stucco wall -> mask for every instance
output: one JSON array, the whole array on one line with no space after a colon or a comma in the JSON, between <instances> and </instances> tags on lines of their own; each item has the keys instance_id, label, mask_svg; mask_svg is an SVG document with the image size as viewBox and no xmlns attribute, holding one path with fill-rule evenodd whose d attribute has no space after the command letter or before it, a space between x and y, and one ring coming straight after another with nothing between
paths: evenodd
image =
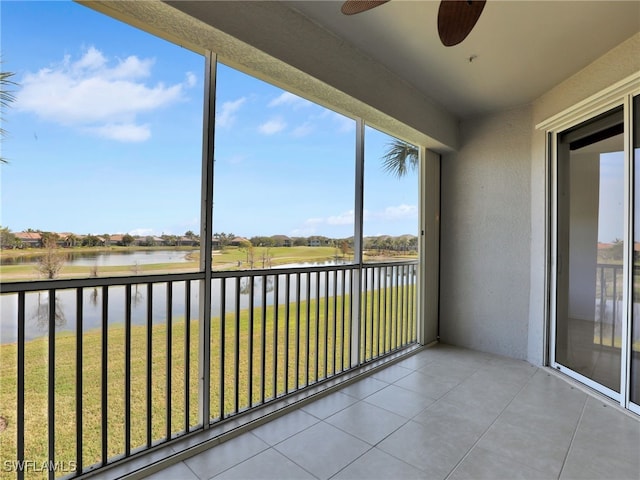
<instances>
[{"instance_id":1,"label":"stucco wall","mask_svg":"<svg viewBox=\"0 0 640 480\"><path fill-rule=\"evenodd\" d=\"M527 359L528 349L527 335L529 306L530 256L530 194L532 114L530 106L465 121L461 126L462 149L455 154L445 155L442 162L440 339L444 342L523 359Z\"/></svg>"}]
</instances>

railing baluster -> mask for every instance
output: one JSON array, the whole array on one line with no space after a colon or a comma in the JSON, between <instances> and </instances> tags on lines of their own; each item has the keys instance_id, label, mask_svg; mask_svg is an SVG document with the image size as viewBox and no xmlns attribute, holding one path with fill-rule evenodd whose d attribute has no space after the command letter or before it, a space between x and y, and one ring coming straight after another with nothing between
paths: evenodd
<instances>
[{"instance_id":1,"label":"railing baluster","mask_svg":"<svg viewBox=\"0 0 640 480\"><path fill-rule=\"evenodd\" d=\"M25 395L25 298L26 292L18 292L18 298L17 341L17 417L16 421L17 433L16 446L17 460L19 465L24 464L24 452L25 448L24 441L24 430L25 426L24 417ZM24 469L18 469L17 474L18 480L24 480Z\"/></svg>"},{"instance_id":2,"label":"railing baluster","mask_svg":"<svg viewBox=\"0 0 640 480\"><path fill-rule=\"evenodd\" d=\"M76 469L76 473L79 474L83 471L83 392L83 291L83 287L77 287L76 290Z\"/></svg>"},{"instance_id":3,"label":"railing baluster","mask_svg":"<svg viewBox=\"0 0 640 480\"><path fill-rule=\"evenodd\" d=\"M131 450L131 319L132 310L131 305L131 284L125 285L125 319L124 346L125 370L124 374L125 392L124 406L125 422L124 429L125 436L124 440L125 444L125 456L129 457Z\"/></svg>"},{"instance_id":4,"label":"railing baluster","mask_svg":"<svg viewBox=\"0 0 640 480\"><path fill-rule=\"evenodd\" d=\"M279 317L279 287L280 275L274 275L274 282L273 321L273 363L272 376L273 382L272 397L273 399L277 398L278 361Z\"/></svg>"},{"instance_id":5,"label":"railing baluster","mask_svg":"<svg viewBox=\"0 0 640 480\"><path fill-rule=\"evenodd\" d=\"M185 425L184 429L187 434L190 430L190 377L191 329L191 281L187 280L185 282L185 346L184 344L185 354L184 393L185 415Z\"/></svg>"},{"instance_id":6,"label":"railing baluster","mask_svg":"<svg viewBox=\"0 0 640 480\"><path fill-rule=\"evenodd\" d=\"M285 371L284 394L287 394L289 390L289 364L290 336L290 274L286 274L285 283L285 337L284 346L285 350L284 352L285 358L284 365Z\"/></svg>"},{"instance_id":7,"label":"railing baluster","mask_svg":"<svg viewBox=\"0 0 640 480\"><path fill-rule=\"evenodd\" d=\"M371 324L369 329L370 359L375 358L374 333L375 321L376 291L376 282L375 267L372 266L368 268L367 274L371 276L370 308L370 322Z\"/></svg>"},{"instance_id":8,"label":"railing baluster","mask_svg":"<svg viewBox=\"0 0 640 480\"><path fill-rule=\"evenodd\" d=\"M300 284L301 276L298 271L296 274L296 325L295 348L295 390L299 389L299 376L300 354L300 312L301 308L300 303L300 296L301 288Z\"/></svg>"},{"instance_id":9,"label":"railing baluster","mask_svg":"<svg viewBox=\"0 0 640 480\"><path fill-rule=\"evenodd\" d=\"M380 323L380 277L379 275L380 271L378 266L371 266L372 282L372 313L371 340L372 358L377 358L379 355L379 339L380 331L379 333Z\"/></svg>"},{"instance_id":10,"label":"railing baluster","mask_svg":"<svg viewBox=\"0 0 640 480\"><path fill-rule=\"evenodd\" d=\"M399 266L400 275L401 297L400 308L401 330L401 340L400 345L406 344L406 293L406 275L405 266Z\"/></svg>"},{"instance_id":11,"label":"railing baluster","mask_svg":"<svg viewBox=\"0 0 640 480\"><path fill-rule=\"evenodd\" d=\"M324 328L324 358L325 362L324 369L324 378L328 378L328 341L329 319L329 272L325 270L324 274L325 282L324 321L323 320ZM315 380L318 380L317 376Z\"/></svg>"},{"instance_id":12,"label":"railing baluster","mask_svg":"<svg viewBox=\"0 0 640 480\"><path fill-rule=\"evenodd\" d=\"M248 407L250 408L253 404L253 346L254 324L254 276L250 276L249 279L249 327L248 350Z\"/></svg>"},{"instance_id":13,"label":"railing baluster","mask_svg":"<svg viewBox=\"0 0 640 480\"><path fill-rule=\"evenodd\" d=\"M347 342L347 354L343 360L343 370L350 368L352 355L356 355L352 351L353 343L352 334L354 326L353 327L354 303L354 275L355 269L351 269L349 272L349 306L347 311L348 313L348 322L349 342Z\"/></svg>"},{"instance_id":14,"label":"railing baluster","mask_svg":"<svg viewBox=\"0 0 640 480\"><path fill-rule=\"evenodd\" d=\"M172 431L171 427L172 405L172 299L173 285L172 281L168 281L166 285L166 323L167 327L166 332L166 413L166 431L165 436L166 440L170 440Z\"/></svg>"},{"instance_id":15,"label":"railing baluster","mask_svg":"<svg viewBox=\"0 0 640 480\"><path fill-rule=\"evenodd\" d=\"M396 277L396 282L395 286L396 290L396 301L395 305L396 309L395 311L396 323L396 343L395 347L396 349L400 347L402 343L401 336L401 320L400 314L401 298L401 294L400 285L401 279L399 270L398 266L394 266L395 273Z\"/></svg>"},{"instance_id":16,"label":"railing baluster","mask_svg":"<svg viewBox=\"0 0 640 480\"><path fill-rule=\"evenodd\" d=\"M147 309L146 338L146 379L147 381L146 388L147 430L147 434L146 438L147 448L151 448L153 439L152 436L152 382L152 368L153 362L152 358L153 346L152 342L153 330L153 285L151 282L147 284Z\"/></svg>"},{"instance_id":17,"label":"railing baluster","mask_svg":"<svg viewBox=\"0 0 640 480\"><path fill-rule=\"evenodd\" d=\"M265 377L266 369L266 326L267 304L267 288L268 276L264 275L262 278L262 288L261 305L262 309L261 322L261 380L260 403L263 404L265 400L265 395L266 381Z\"/></svg>"},{"instance_id":18,"label":"railing baluster","mask_svg":"<svg viewBox=\"0 0 640 480\"><path fill-rule=\"evenodd\" d=\"M310 361L310 326L311 320L310 316L311 300L311 272L308 272L307 275L306 298L306 339L305 362L305 386L309 385L309 369L311 368Z\"/></svg>"},{"instance_id":19,"label":"railing baluster","mask_svg":"<svg viewBox=\"0 0 640 480\"><path fill-rule=\"evenodd\" d=\"M338 270L332 272L333 274L333 361L332 372L334 376L336 373L337 344L337 329L338 321L337 323L338 301Z\"/></svg>"},{"instance_id":20,"label":"railing baluster","mask_svg":"<svg viewBox=\"0 0 640 480\"><path fill-rule=\"evenodd\" d=\"M108 460L107 455L108 429L108 296L108 287L106 284L102 289L102 335L101 339L102 343L102 362L101 367L102 371L101 376L102 384L101 394L102 392L101 405L101 451L102 465L106 465Z\"/></svg>"},{"instance_id":21,"label":"railing baluster","mask_svg":"<svg viewBox=\"0 0 640 480\"><path fill-rule=\"evenodd\" d=\"M613 266L613 295L612 316L611 343L611 347L615 347L615 326L617 314L617 276L618 268Z\"/></svg>"},{"instance_id":22,"label":"railing baluster","mask_svg":"<svg viewBox=\"0 0 640 480\"><path fill-rule=\"evenodd\" d=\"M320 292L321 276L319 271L315 271L315 276L316 285L315 294L315 371L314 382L317 382L319 378L320 346L320 307L321 301Z\"/></svg>"},{"instance_id":23,"label":"railing baluster","mask_svg":"<svg viewBox=\"0 0 640 480\"><path fill-rule=\"evenodd\" d=\"M234 401L234 413L239 412L239 401L240 379L240 295L241 277L236 277L235 301L235 371L234 376L235 388L234 392L235 396Z\"/></svg>"},{"instance_id":24,"label":"railing baluster","mask_svg":"<svg viewBox=\"0 0 640 480\"><path fill-rule=\"evenodd\" d=\"M224 419L225 409L225 366L226 344L226 332L225 328L226 324L226 279L222 278L220 281L220 311L219 315L220 321L220 367L219 390L219 402L220 404L219 415L220 420Z\"/></svg>"},{"instance_id":25,"label":"railing baluster","mask_svg":"<svg viewBox=\"0 0 640 480\"><path fill-rule=\"evenodd\" d=\"M365 361L369 358L367 358L368 319L367 321L368 305L368 267L363 267L362 272L363 281L362 292L362 311L360 317L363 325L361 329L362 338L361 343L362 346L361 361Z\"/></svg>"},{"instance_id":26,"label":"railing baluster","mask_svg":"<svg viewBox=\"0 0 640 480\"><path fill-rule=\"evenodd\" d=\"M412 307L413 331L413 337L414 341L417 341L417 334L418 330L417 319L417 311L418 313L417 304L417 298L418 294L417 285L418 287L417 280L417 276L416 267L414 264L412 267L412 280L413 284Z\"/></svg>"},{"instance_id":27,"label":"railing baluster","mask_svg":"<svg viewBox=\"0 0 640 480\"><path fill-rule=\"evenodd\" d=\"M600 343L602 346L603 340L603 331L605 318L606 304L606 284L605 269L603 265L600 269L600 315Z\"/></svg>"},{"instance_id":28,"label":"railing baluster","mask_svg":"<svg viewBox=\"0 0 640 480\"><path fill-rule=\"evenodd\" d=\"M342 299L340 307L341 315L340 314L341 336L341 342L340 347L341 357L340 355L341 364L340 371L344 371L344 358L345 354L344 350L345 344L345 313L346 291L346 287L345 283L346 279L346 270L342 270L341 273L341 297ZM334 367L334 371L338 367Z\"/></svg>"},{"instance_id":29,"label":"railing baluster","mask_svg":"<svg viewBox=\"0 0 640 480\"><path fill-rule=\"evenodd\" d=\"M384 266L382 275L384 288L383 309L383 318L382 322L383 338L383 350L386 354L389 349L391 333L387 334L388 324L387 326L388 312L387 304L388 292L388 271L386 266Z\"/></svg>"},{"instance_id":30,"label":"railing baluster","mask_svg":"<svg viewBox=\"0 0 640 480\"><path fill-rule=\"evenodd\" d=\"M48 324L48 413L48 453L49 465L54 465L55 459L55 317L56 313L55 302L56 289L50 289L48 292L49 305ZM52 480L55 476L55 472L53 468L48 468L48 478Z\"/></svg>"}]
</instances>

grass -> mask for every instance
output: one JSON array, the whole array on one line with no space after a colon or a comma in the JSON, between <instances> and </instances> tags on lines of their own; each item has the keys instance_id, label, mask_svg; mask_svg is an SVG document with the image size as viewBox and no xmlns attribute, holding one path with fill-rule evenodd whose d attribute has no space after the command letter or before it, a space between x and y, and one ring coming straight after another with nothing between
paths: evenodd
<instances>
[{"instance_id":1,"label":"grass","mask_svg":"<svg viewBox=\"0 0 640 480\"><path fill-rule=\"evenodd\" d=\"M221 346L222 332L220 318L213 318L211 328L211 418L232 414L301 386L342 371L344 361L348 364L348 348L350 340L349 296L324 298L278 307L277 316L274 307L258 308L225 315L224 350ZM102 396L101 330L88 331L82 337L82 438L76 439L76 335L67 331L55 335L55 459L62 462L73 461L79 440L85 467L101 461L104 446L108 459L124 451L125 427L125 327L111 324L107 333L107 395ZM151 326L152 348L147 352L147 326L132 326L131 331L131 449L144 446L149 434L154 441L166 438L167 427L172 434L183 429L188 406L188 424L193 427L197 422L199 321L190 320L190 334L187 338L185 319L175 319L171 326L171 353L167 355L169 332L165 323ZM25 343L25 459L39 462L47 460L47 403L48 339L40 338ZM16 459L16 417L17 387L16 344L0 345L0 414L9 420L8 429L0 434L0 458ZM380 318L380 295L388 295L388 290L368 292L364 316L375 341L361 345L363 359L407 341L408 334L399 337L388 319L382 332L373 318ZM151 431L147 430L147 366L151 368ZM102 398L106 403L108 437L106 446L102 445ZM386 318L391 319L394 314L390 301L386 306ZM172 384L167 396L167 369L171 371ZM13 473L0 471L0 479L13 478ZM185 384L189 390L189 402L185 402ZM379 338L384 338L385 346L378 346ZM236 341L240 348L236 362ZM290 323L287 329L287 309ZM167 425L167 410L171 425ZM168 397L172 405L167 409Z\"/></svg>"}]
</instances>

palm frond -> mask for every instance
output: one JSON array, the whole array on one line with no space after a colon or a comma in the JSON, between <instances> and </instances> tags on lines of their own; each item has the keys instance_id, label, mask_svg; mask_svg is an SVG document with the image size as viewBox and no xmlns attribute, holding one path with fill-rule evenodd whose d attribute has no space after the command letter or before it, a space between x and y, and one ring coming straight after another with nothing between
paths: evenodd
<instances>
[{"instance_id":1,"label":"palm frond","mask_svg":"<svg viewBox=\"0 0 640 480\"><path fill-rule=\"evenodd\" d=\"M17 84L9 79L15 74L11 72L0 72L0 112L5 109L8 108L11 103L15 101L15 96L6 88L11 85L15 86ZM7 132L4 129L0 127L0 138L5 136ZM0 157L0 163L8 163L4 158ZM4 120L3 119L0 114L0 122Z\"/></svg>"},{"instance_id":2,"label":"palm frond","mask_svg":"<svg viewBox=\"0 0 640 480\"><path fill-rule=\"evenodd\" d=\"M384 170L399 178L407 175L410 170L412 171L416 169L418 165L418 149L412 145L400 140L395 140L389 144L387 152L382 158L382 166Z\"/></svg>"}]
</instances>

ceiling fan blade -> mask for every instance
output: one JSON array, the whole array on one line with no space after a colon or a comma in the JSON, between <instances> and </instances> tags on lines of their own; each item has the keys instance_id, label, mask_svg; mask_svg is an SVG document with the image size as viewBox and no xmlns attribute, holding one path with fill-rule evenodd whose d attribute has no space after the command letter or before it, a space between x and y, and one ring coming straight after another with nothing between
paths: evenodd
<instances>
[{"instance_id":1,"label":"ceiling fan blade","mask_svg":"<svg viewBox=\"0 0 640 480\"><path fill-rule=\"evenodd\" d=\"M348 0L343 3L341 8L341 12L346 15L351 15L363 12L371 9L388 2L389 0Z\"/></svg>"},{"instance_id":2,"label":"ceiling fan blade","mask_svg":"<svg viewBox=\"0 0 640 480\"><path fill-rule=\"evenodd\" d=\"M442 0L440 4L438 15L438 30L441 41L446 46L453 46L458 44L464 40L472 30L477 22L486 4L486 0Z\"/></svg>"}]
</instances>

